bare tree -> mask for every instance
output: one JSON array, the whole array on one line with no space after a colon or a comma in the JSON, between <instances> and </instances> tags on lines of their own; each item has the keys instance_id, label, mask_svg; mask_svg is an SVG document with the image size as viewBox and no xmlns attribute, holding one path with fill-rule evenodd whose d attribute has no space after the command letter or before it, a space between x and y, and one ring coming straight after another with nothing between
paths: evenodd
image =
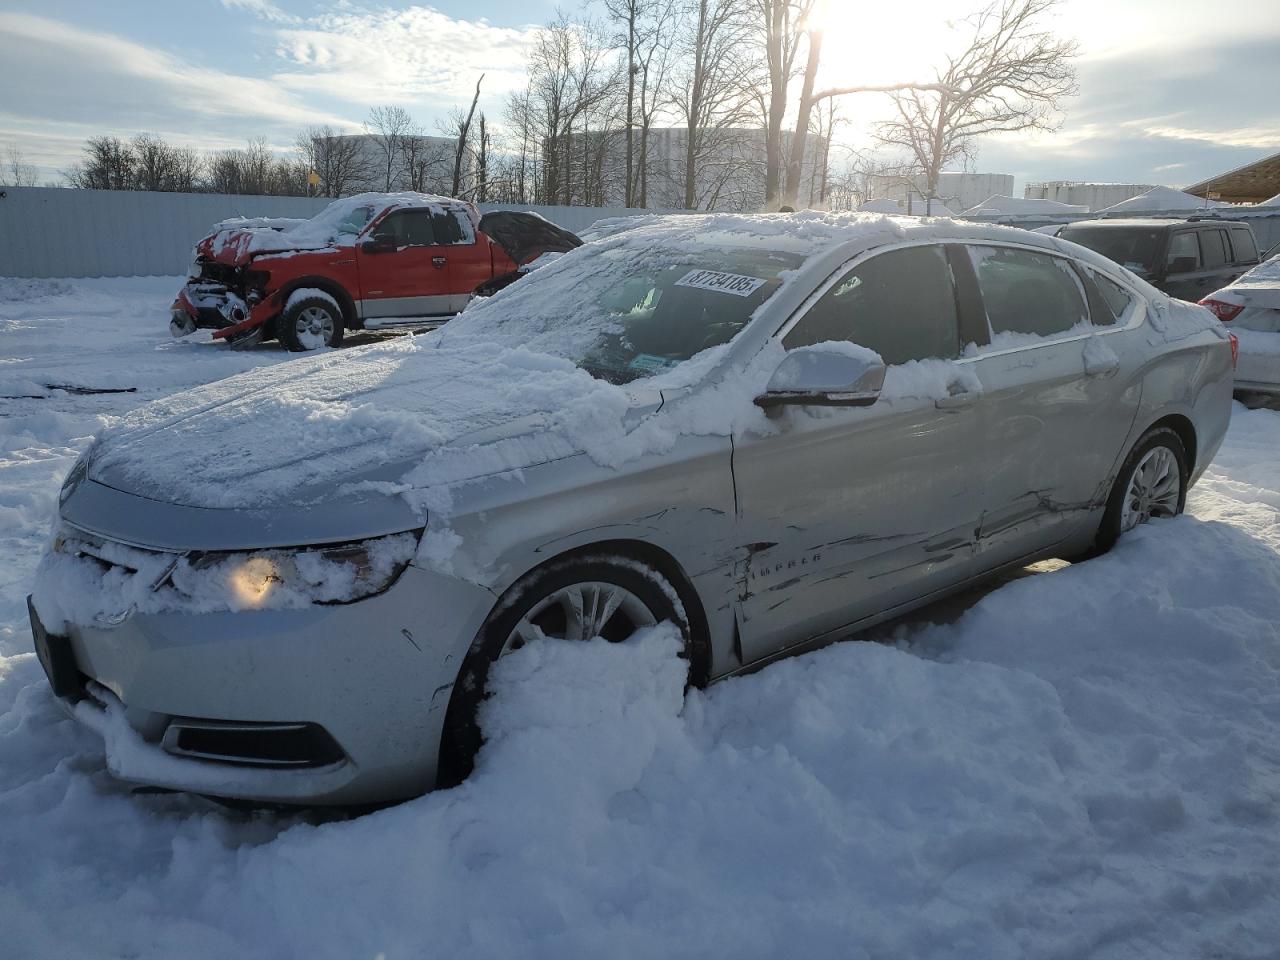
<instances>
[{"instance_id":1,"label":"bare tree","mask_svg":"<svg viewBox=\"0 0 1280 960\"><path fill-rule=\"evenodd\" d=\"M972 38L965 50L947 57L945 67L937 71L937 87L907 91L894 96L895 118L877 125L876 136L880 143L906 150L922 170L929 197L936 196L939 176L946 165L971 154L975 139L991 133L1056 128L1061 122L1060 102L1076 92L1075 73L1071 60L1078 53L1077 41L1060 39L1041 25L1041 18L1057 5L1057 0L1001 0L971 17Z\"/></svg>"},{"instance_id":2,"label":"bare tree","mask_svg":"<svg viewBox=\"0 0 1280 960\"><path fill-rule=\"evenodd\" d=\"M607 36L591 21L573 21L562 14L538 32L530 54L527 100L520 109L528 123L527 135L542 151L541 169L535 199L541 202L572 204L583 179L574 175L592 166L586 152L576 151L575 134L585 134L592 119L599 119L599 108L619 86L616 71L608 57L609 45Z\"/></svg>"},{"instance_id":3,"label":"bare tree","mask_svg":"<svg viewBox=\"0 0 1280 960\"><path fill-rule=\"evenodd\" d=\"M452 152L448 140L426 135L422 128L415 125L401 139L401 162L407 178L409 189L416 192L443 193L449 181Z\"/></svg>"},{"instance_id":4,"label":"bare tree","mask_svg":"<svg viewBox=\"0 0 1280 960\"><path fill-rule=\"evenodd\" d=\"M813 40L821 34L808 31L808 20L817 0L754 0L759 17L767 71L765 202L768 207L776 206L780 192L784 145L783 123L789 102L789 85L797 73L796 62L803 37L809 36L808 58L811 68L806 74L806 83L811 84L820 54L820 38L816 49ZM803 127L802 120L797 126L797 131Z\"/></svg>"},{"instance_id":5,"label":"bare tree","mask_svg":"<svg viewBox=\"0 0 1280 960\"><path fill-rule=\"evenodd\" d=\"M507 175L509 195L505 199L509 202L525 203L534 192L529 186L540 182L537 170L538 156L532 98L529 86L524 90L510 95L505 108L506 144L507 152L511 157Z\"/></svg>"},{"instance_id":6,"label":"bare tree","mask_svg":"<svg viewBox=\"0 0 1280 960\"><path fill-rule=\"evenodd\" d=\"M135 160L135 189L148 191L163 191L172 189L174 160L172 147L158 135L142 133L134 137L131 142L131 147Z\"/></svg>"},{"instance_id":7,"label":"bare tree","mask_svg":"<svg viewBox=\"0 0 1280 960\"><path fill-rule=\"evenodd\" d=\"M38 181L37 167L26 161L24 153L15 145L8 145L6 152L4 166L0 170L0 183L9 186L36 186Z\"/></svg>"},{"instance_id":8,"label":"bare tree","mask_svg":"<svg viewBox=\"0 0 1280 960\"><path fill-rule=\"evenodd\" d=\"M638 49L637 69L639 74L638 109L640 126L638 156L634 171L628 179L634 206L645 208L648 204L649 158L649 135L658 111L667 104L669 96L668 83L674 60L675 33L679 22L679 0L654 0L647 12L648 16Z\"/></svg>"},{"instance_id":9,"label":"bare tree","mask_svg":"<svg viewBox=\"0 0 1280 960\"><path fill-rule=\"evenodd\" d=\"M659 56L660 51L669 51L676 4L673 0L604 0L608 17L618 28L615 44L624 51L626 80L624 104L624 181L623 202L626 207L643 206L638 200L643 173L643 155L637 163L636 132L637 113L641 119L640 154L646 154L644 141L657 99L654 95L661 86L660 78L653 74L655 64L661 73L666 58Z\"/></svg>"},{"instance_id":10,"label":"bare tree","mask_svg":"<svg viewBox=\"0 0 1280 960\"><path fill-rule=\"evenodd\" d=\"M342 135L330 125L306 128L299 136L296 143L298 151L311 172L315 172L321 180L318 189L321 195L334 198L349 194L368 181L367 159L359 139Z\"/></svg>"},{"instance_id":11,"label":"bare tree","mask_svg":"<svg viewBox=\"0 0 1280 960\"><path fill-rule=\"evenodd\" d=\"M168 189L177 192L195 192L200 186L205 170L205 159L196 149L189 147L171 147L170 179Z\"/></svg>"},{"instance_id":12,"label":"bare tree","mask_svg":"<svg viewBox=\"0 0 1280 960\"><path fill-rule=\"evenodd\" d=\"M735 129L749 121L752 115L752 81L754 66L747 50L750 26L742 15L741 5L733 0L688 0L678 44L679 64L673 72L671 108L684 128L684 143L682 204L686 209L711 208L725 186L736 175L739 154L734 148Z\"/></svg>"},{"instance_id":13,"label":"bare tree","mask_svg":"<svg viewBox=\"0 0 1280 960\"><path fill-rule=\"evenodd\" d=\"M451 196L458 196L462 188L463 161L466 153L469 131L478 101L484 74L477 80L474 96L469 110L464 119L459 112L455 120L457 131L457 140L453 170L452 192Z\"/></svg>"},{"instance_id":14,"label":"bare tree","mask_svg":"<svg viewBox=\"0 0 1280 960\"><path fill-rule=\"evenodd\" d=\"M477 203L483 203L488 201L489 176L489 162L491 143L491 136L486 126L486 119L482 110L478 122L478 135L476 153L476 184L475 199Z\"/></svg>"},{"instance_id":15,"label":"bare tree","mask_svg":"<svg viewBox=\"0 0 1280 960\"><path fill-rule=\"evenodd\" d=\"M84 159L62 174L71 186L88 189L125 190L134 188L136 173L136 160L131 145L117 137L103 136L89 138L84 148Z\"/></svg>"},{"instance_id":16,"label":"bare tree","mask_svg":"<svg viewBox=\"0 0 1280 960\"><path fill-rule=\"evenodd\" d=\"M384 191L390 192L403 156L403 141L413 127L413 122L407 111L398 106L379 106L371 109L369 117L364 126L378 148L380 172Z\"/></svg>"}]
</instances>

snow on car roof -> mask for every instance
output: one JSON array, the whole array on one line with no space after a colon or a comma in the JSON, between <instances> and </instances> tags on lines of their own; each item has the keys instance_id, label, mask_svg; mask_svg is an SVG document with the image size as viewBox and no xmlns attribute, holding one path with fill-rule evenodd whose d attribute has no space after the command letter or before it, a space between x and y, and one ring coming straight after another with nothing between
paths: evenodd
<instances>
[{"instance_id":1,"label":"snow on car roof","mask_svg":"<svg viewBox=\"0 0 1280 960\"><path fill-rule=\"evenodd\" d=\"M712 247L754 247L811 256L828 248L848 244L870 247L896 241L937 239L1006 240L1057 249L1054 240L1018 228L959 221L946 217L925 217L871 213L832 213L806 211L793 214L700 214L656 215L633 218L637 222L628 230L592 239L599 244L668 244L691 250Z\"/></svg>"}]
</instances>

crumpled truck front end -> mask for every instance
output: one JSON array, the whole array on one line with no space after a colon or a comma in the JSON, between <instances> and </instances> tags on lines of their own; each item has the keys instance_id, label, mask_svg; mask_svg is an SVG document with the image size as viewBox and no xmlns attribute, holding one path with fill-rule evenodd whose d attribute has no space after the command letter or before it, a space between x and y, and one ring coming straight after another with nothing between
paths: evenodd
<instances>
[{"instance_id":1,"label":"crumpled truck front end","mask_svg":"<svg viewBox=\"0 0 1280 960\"><path fill-rule=\"evenodd\" d=\"M171 306L170 333L176 337L186 336L201 328L213 330L213 337L226 340L235 347L258 342L265 333L267 323L282 309L278 297L270 292L271 273L253 268L251 263L233 267L213 259L198 257L190 276Z\"/></svg>"}]
</instances>

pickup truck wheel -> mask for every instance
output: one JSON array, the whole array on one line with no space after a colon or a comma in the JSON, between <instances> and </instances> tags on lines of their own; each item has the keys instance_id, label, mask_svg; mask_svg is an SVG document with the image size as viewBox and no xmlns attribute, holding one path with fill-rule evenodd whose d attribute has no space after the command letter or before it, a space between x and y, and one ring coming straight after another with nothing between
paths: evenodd
<instances>
[{"instance_id":1,"label":"pickup truck wheel","mask_svg":"<svg viewBox=\"0 0 1280 960\"><path fill-rule=\"evenodd\" d=\"M340 312L330 299L319 297L310 297L292 302L276 323L277 336L286 349L293 352L304 352L327 346L336 347L341 344L344 332L343 320Z\"/></svg>"}]
</instances>

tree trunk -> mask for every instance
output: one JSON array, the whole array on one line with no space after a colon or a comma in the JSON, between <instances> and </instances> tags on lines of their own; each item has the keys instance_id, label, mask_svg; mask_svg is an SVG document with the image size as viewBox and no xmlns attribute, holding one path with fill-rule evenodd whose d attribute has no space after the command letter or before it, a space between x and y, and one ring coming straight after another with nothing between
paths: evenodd
<instances>
[{"instance_id":1,"label":"tree trunk","mask_svg":"<svg viewBox=\"0 0 1280 960\"><path fill-rule=\"evenodd\" d=\"M781 130L786 109L788 79L784 59L785 0L773 0L769 8L770 22L766 38L766 50L770 81L770 97L768 109L766 136L766 158L765 203L767 208L771 209L777 206L782 162Z\"/></svg>"},{"instance_id":2,"label":"tree trunk","mask_svg":"<svg viewBox=\"0 0 1280 960\"><path fill-rule=\"evenodd\" d=\"M626 141L624 206L630 208L634 205L633 186L633 119L636 69L635 64L636 34L636 5L634 1L630 5L628 19L628 46L626 118Z\"/></svg>"},{"instance_id":3,"label":"tree trunk","mask_svg":"<svg viewBox=\"0 0 1280 960\"><path fill-rule=\"evenodd\" d=\"M460 129L456 147L452 183L452 196L457 197L460 191L463 159L465 154L466 144L469 129L477 104L480 93L480 89L484 74L482 74L477 82L476 89L470 109L465 120Z\"/></svg>"},{"instance_id":4,"label":"tree trunk","mask_svg":"<svg viewBox=\"0 0 1280 960\"><path fill-rule=\"evenodd\" d=\"M787 205L796 207L803 171L803 160L814 99L813 90L820 61L823 35L821 31L814 30L808 33L809 48L798 111L796 127L792 137L783 201Z\"/></svg>"}]
</instances>

